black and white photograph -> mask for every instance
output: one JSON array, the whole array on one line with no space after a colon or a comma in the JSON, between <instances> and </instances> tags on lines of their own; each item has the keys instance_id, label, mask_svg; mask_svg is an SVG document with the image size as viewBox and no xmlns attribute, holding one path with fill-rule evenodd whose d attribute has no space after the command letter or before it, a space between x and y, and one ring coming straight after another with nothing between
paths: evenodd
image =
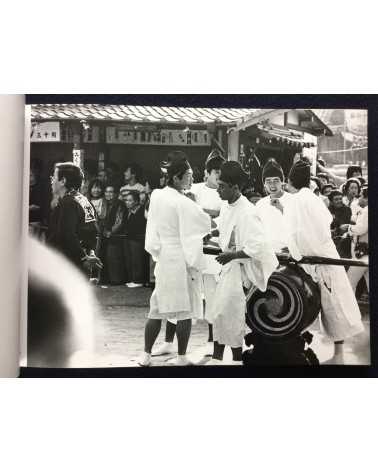
<instances>
[{"instance_id":1,"label":"black and white photograph","mask_svg":"<svg viewBox=\"0 0 378 472\"><path fill-rule=\"evenodd\" d=\"M368 202L368 109L345 108L299 109L276 108L204 107L147 105L130 104L126 103L34 103L28 106L30 147L28 260L29 266L26 366L44 368L89 368L132 367L150 372L155 367L165 367L198 368L198 375L206 376L206 368L228 366L243 369L254 366L370 366L370 346Z\"/></svg>"}]
</instances>

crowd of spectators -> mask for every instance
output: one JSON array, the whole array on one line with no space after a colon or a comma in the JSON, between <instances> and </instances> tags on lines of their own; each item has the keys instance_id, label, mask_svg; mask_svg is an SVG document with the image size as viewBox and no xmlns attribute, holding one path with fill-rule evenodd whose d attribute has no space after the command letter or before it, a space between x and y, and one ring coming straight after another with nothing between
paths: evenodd
<instances>
[{"instance_id":1,"label":"crowd of spectators","mask_svg":"<svg viewBox=\"0 0 378 472\"><path fill-rule=\"evenodd\" d=\"M97 216L97 228L98 232L96 252L104 266L100 276L100 284L118 285L125 284L131 288L150 286L151 258L144 250L144 243L151 188L149 182L141 182L139 167L131 163L125 169L123 174L112 169L101 170L94 176L88 177L84 180L81 191L88 199L94 208ZM312 175L310 187L324 202L333 216L331 228L332 236L341 258L359 257L367 261L368 232L367 225L368 190L366 181L362 176L362 167L354 165L348 167L345 178L340 177L332 173L319 158L316 175ZM43 186L39 176L39 166L32 166L30 177L30 224L38 229L48 206L47 202L52 199L41 190ZM246 188L244 194L254 205L264 196L250 188ZM353 279L353 283L357 287L356 276L367 279L367 272L359 274L357 268L348 269ZM162 171L155 186L162 188L166 185L166 175ZM364 247L366 254L356 253L356 248ZM199 171L195 181L201 181ZM47 218L44 223L48 226Z\"/></svg>"}]
</instances>

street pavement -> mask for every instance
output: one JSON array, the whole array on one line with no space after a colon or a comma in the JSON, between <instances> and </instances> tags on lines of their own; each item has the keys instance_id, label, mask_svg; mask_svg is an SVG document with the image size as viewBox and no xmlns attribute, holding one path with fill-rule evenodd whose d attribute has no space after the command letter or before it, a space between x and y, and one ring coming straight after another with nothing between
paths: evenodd
<instances>
[{"instance_id":1,"label":"street pavement","mask_svg":"<svg viewBox=\"0 0 378 472\"><path fill-rule=\"evenodd\" d=\"M144 339L144 326L146 318L151 290L146 288L138 288L130 289L124 286L106 287L97 286L95 290L98 306L98 311L95 324L95 334L96 338L95 353L90 362L90 367L123 367L138 366L137 361L143 351ZM345 342L345 360L348 365L368 365L370 361L370 337L369 332L370 326L367 303L361 305L365 332ZM207 323L199 319L193 326L189 344L188 355L195 362L201 358L207 339ZM321 363L331 358L333 351L333 344L321 334L318 321L309 330L315 335L311 347L316 353ZM153 358L153 365L169 367L169 362L175 355L168 355ZM156 344L157 348L164 340L165 327L163 322L162 330ZM231 360L231 353L227 348L224 361L227 365Z\"/></svg>"}]
</instances>

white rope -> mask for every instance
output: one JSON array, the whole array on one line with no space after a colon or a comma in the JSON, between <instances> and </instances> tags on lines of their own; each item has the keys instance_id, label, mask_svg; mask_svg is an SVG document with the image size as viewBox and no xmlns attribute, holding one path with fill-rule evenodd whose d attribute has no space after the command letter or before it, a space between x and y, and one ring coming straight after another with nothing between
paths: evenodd
<instances>
[{"instance_id":1,"label":"white rope","mask_svg":"<svg viewBox=\"0 0 378 472\"><path fill-rule=\"evenodd\" d=\"M362 150L368 149L368 147L361 147L359 148L352 148L339 150L329 151L318 151L319 155L335 153L348 152Z\"/></svg>"}]
</instances>

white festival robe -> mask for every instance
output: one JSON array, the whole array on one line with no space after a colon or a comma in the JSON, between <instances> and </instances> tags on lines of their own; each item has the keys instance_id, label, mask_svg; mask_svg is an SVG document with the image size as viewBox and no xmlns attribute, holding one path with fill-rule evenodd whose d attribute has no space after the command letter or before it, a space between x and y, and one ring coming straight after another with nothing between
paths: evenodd
<instances>
[{"instance_id":1,"label":"white festival robe","mask_svg":"<svg viewBox=\"0 0 378 472\"><path fill-rule=\"evenodd\" d=\"M219 221L219 243L223 252L231 250L243 251L251 258L245 259L236 259L224 265L222 269L216 291L214 318L214 339L220 343L233 347L242 347L245 331L246 297L242 286L249 288L253 285L258 287L262 291L266 290L269 277L278 266L278 262L271 245L266 235L262 224L257 215L255 207L242 195L236 202L222 206Z\"/></svg>"},{"instance_id":2,"label":"white festival robe","mask_svg":"<svg viewBox=\"0 0 378 472\"><path fill-rule=\"evenodd\" d=\"M255 207L262 222L267 235L270 239L276 253L281 251L284 247L288 247L289 234L290 234L285 218L281 211L271 204L271 196L268 195L257 202ZM285 207L290 201L293 195L285 191L279 199L280 203Z\"/></svg>"},{"instance_id":3,"label":"white festival robe","mask_svg":"<svg viewBox=\"0 0 378 472\"><path fill-rule=\"evenodd\" d=\"M219 280L219 276L222 266L216 261L215 256L211 255L205 255L206 266L202 273L203 277L203 290L205 302L205 309L204 318L212 325L214 318L214 308L216 284ZM205 182L200 182L202 183L193 184L190 190L195 196L196 202L205 210L211 210L220 212L221 207L224 203L221 199L216 189L208 187ZM215 243L217 238L212 238ZM217 218L212 220L216 222Z\"/></svg>"},{"instance_id":4,"label":"white festival robe","mask_svg":"<svg viewBox=\"0 0 378 472\"><path fill-rule=\"evenodd\" d=\"M202 316L203 309L201 291L202 285L201 272L205 265L203 250L203 237L211 231L211 219L197 204L171 187L152 191L146 230L145 248L156 262L155 273L155 289L151 295L149 318L181 320Z\"/></svg>"},{"instance_id":5,"label":"white festival robe","mask_svg":"<svg viewBox=\"0 0 378 472\"><path fill-rule=\"evenodd\" d=\"M303 188L292 196L290 204L284 207L284 213L291 230L291 237L289 243L289 250L293 257L298 260L303 256L320 256L338 259L340 258L331 236L330 226L332 221L332 215L324 205L321 199L314 194L307 188ZM319 284L321 295L321 322L325 333L332 339L336 341L345 339L363 331L360 311L345 270L343 266L321 265L303 265L304 270L310 274L315 282Z\"/></svg>"}]
</instances>

